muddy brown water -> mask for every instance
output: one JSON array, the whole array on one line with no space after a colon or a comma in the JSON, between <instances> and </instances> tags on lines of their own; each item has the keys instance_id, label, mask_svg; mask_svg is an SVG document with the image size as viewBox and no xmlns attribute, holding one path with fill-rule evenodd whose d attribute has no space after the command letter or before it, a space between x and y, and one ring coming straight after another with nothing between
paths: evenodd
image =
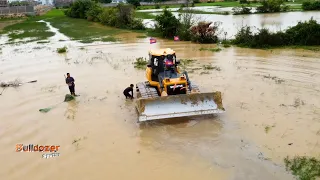
<instances>
[{"instance_id":1,"label":"muddy brown water","mask_svg":"<svg viewBox=\"0 0 320 180\"><path fill-rule=\"evenodd\" d=\"M46 44L28 44L17 46L10 45L2 47L0 63L0 81L19 79L23 82L38 79L37 83L25 84L17 88L8 88L0 97L0 144L2 148L0 152L0 177L5 180L28 179L40 180L47 179L77 179L81 180L94 179L188 179L250 180L295 179L292 175L284 170L283 160L285 156L304 155L319 156L320 148L320 69L319 52L300 50L257 50L232 47L224 49L220 52L198 51L200 47L209 48L216 45L202 45L185 42L176 42L158 39L158 43L150 45L148 38L136 39L137 34L129 33L121 36L124 40L118 43L92 44L82 44L69 41L59 42L61 36ZM179 57L197 60L189 66L191 82L198 84L203 92L217 90L222 92L226 113L216 116L176 119L172 122L164 121L154 122L138 125L134 102L123 97L122 90L130 84L145 80L145 71L134 69L132 62L138 57L148 57L148 49L172 47ZM47 159L42 158L42 152L14 152L17 143L47 145L60 145L60 156ZM41 113L37 110L62 102L68 91L63 74L68 72L75 78L76 92L81 95L74 101L61 104L47 113ZM201 66L209 64L220 67L220 71L216 70L203 70ZM56 54L56 48L65 46L69 47L67 54Z\"/></svg>"}]
</instances>

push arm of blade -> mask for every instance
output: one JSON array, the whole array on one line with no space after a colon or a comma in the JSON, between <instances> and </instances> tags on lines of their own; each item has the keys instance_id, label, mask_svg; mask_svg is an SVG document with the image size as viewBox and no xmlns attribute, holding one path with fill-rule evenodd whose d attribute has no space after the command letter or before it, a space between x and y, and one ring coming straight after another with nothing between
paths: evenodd
<instances>
[{"instance_id":1,"label":"push arm of blade","mask_svg":"<svg viewBox=\"0 0 320 180\"><path fill-rule=\"evenodd\" d=\"M191 91L192 90L191 83L189 79L188 74L185 70L183 73L184 74L185 74L187 81L189 90Z\"/></svg>"}]
</instances>

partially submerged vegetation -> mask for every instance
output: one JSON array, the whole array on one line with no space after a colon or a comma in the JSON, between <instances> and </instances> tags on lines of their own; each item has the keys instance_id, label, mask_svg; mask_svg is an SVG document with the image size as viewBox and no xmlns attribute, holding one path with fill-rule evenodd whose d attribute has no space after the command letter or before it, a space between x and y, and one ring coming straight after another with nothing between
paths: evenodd
<instances>
[{"instance_id":1,"label":"partially submerged vegetation","mask_svg":"<svg viewBox=\"0 0 320 180\"><path fill-rule=\"evenodd\" d=\"M285 162L286 169L291 171L293 175L297 176L299 179L300 180L315 180L320 177L320 160L315 158L315 157L300 156L296 156L293 158L286 157L284 160L284 164Z\"/></svg>"},{"instance_id":2,"label":"partially submerged vegetation","mask_svg":"<svg viewBox=\"0 0 320 180\"><path fill-rule=\"evenodd\" d=\"M0 34L8 34L9 40L9 41L22 40L25 38L30 38L29 42L30 41L34 41L43 40L48 38L54 35L54 33L47 30L49 30L45 23L41 22L37 22L33 19L29 19L25 21L20 23L7 26L2 30L4 31L0 31Z\"/></svg>"},{"instance_id":3,"label":"partially submerged vegetation","mask_svg":"<svg viewBox=\"0 0 320 180\"><path fill-rule=\"evenodd\" d=\"M132 64L134 64L134 68L141 69L145 69L147 64L148 64L148 62L146 58L140 57L138 58L136 58L135 62Z\"/></svg>"},{"instance_id":4,"label":"partially submerged vegetation","mask_svg":"<svg viewBox=\"0 0 320 180\"><path fill-rule=\"evenodd\" d=\"M201 51L205 51L218 52L222 50L221 48L217 47L215 48L202 48L198 49Z\"/></svg>"},{"instance_id":5,"label":"partially submerged vegetation","mask_svg":"<svg viewBox=\"0 0 320 180\"><path fill-rule=\"evenodd\" d=\"M63 53L67 52L67 47L65 46L61 48L58 48L57 51L59 53Z\"/></svg>"}]
</instances>

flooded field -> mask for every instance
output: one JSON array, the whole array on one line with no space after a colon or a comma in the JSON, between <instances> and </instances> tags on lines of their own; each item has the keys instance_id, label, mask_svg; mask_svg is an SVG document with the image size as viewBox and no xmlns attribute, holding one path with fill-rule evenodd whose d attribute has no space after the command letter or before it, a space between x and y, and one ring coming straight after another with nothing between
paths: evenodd
<instances>
[{"instance_id":1,"label":"flooded field","mask_svg":"<svg viewBox=\"0 0 320 180\"><path fill-rule=\"evenodd\" d=\"M120 36L121 43L87 44L59 40L66 37L58 33L50 39L50 43L42 44L31 43L17 46L13 45L2 46L0 61L0 81L14 80L18 78L23 82L37 80L37 83L25 84L16 88L7 88L0 97L0 142L1 148L0 177L5 180L30 179L36 180L51 179L168 179L172 180L181 179L192 180L196 179L243 180L268 180L272 179L287 180L295 179L290 173L286 172L283 163L283 158L287 156L302 155L319 156L320 148L320 69L319 52L300 50L257 50L232 47L224 49L220 52L199 51L200 48L210 48L216 45L202 45L185 42L176 42L158 39L157 44L149 44L149 39L136 39L137 34L129 33ZM133 101L124 99L122 92L129 84L145 81L145 71L134 69L132 62L139 57L148 57L148 50L167 47L175 49L178 58L197 60L189 66L190 79L204 92L215 90L223 92L223 102L227 113L217 116L176 119L172 122L155 122L141 125L137 124L137 117ZM59 157L43 159L40 152L15 152L15 146L19 144L60 145ZM63 77L68 71L75 79L76 93L81 95L76 100L60 104L47 113L41 113L38 109L49 107L63 101L65 94L69 93ZM69 51L65 54L57 54L56 49L67 45ZM211 70L203 69L204 64L219 67Z\"/></svg>"},{"instance_id":2,"label":"flooded field","mask_svg":"<svg viewBox=\"0 0 320 180\"><path fill-rule=\"evenodd\" d=\"M224 32L227 32L227 38L233 38L234 36L242 26L249 26L253 27L252 31L257 32L257 29L263 28L267 28L273 32L282 30L286 30L289 26L294 26L300 21L307 21L312 18L320 23L320 11L313 12L292 12L280 13L262 14L240 15L228 15L206 14L198 14L194 16L198 21L221 22L220 29L221 32L220 37L224 37ZM149 27L152 27L154 23L150 20L145 20ZM177 18L179 13L175 12L173 13ZM156 15L160 13L151 13ZM198 10L200 10L201 7L198 7Z\"/></svg>"}]
</instances>

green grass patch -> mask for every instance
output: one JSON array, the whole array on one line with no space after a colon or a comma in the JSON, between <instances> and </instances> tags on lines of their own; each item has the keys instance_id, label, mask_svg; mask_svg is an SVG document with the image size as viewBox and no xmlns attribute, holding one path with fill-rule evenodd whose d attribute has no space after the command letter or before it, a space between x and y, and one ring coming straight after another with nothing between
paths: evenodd
<instances>
[{"instance_id":1,"label":"green grass patch","mask_svg":"<svg viewBox=\"0 0 320 180\"><path fill-rule=\"evenodd\" d=\"M145 69L147 64L148 64L148 62L146 58L140 57L138 58L136 58L135 62L132 64L134 64L134 68L141 69Z\"/></svg>"},{"instance_id":2,"label":"green grass patch","mask_svg":"<svg viewBox=\"0 0 320 180\"><path fill-rule=\"evenodd\" d=\"M216 48L201 48L198 50L202 51L205 51L218 52L222 50L222 49L218 47Z\"/></svg>"},{"instance_id":3,"label":"green grass patch","mask_svg":"<svg viewBox=\"0 0 320 180\"><path fill-rule=\"evenodd\" d=\"M64 34L74 40L79 40L85 42L95 41L91 39L98 38L105 36L115 35L125 31L118 29L105 26L104 26L98 23L90 22L84 19L68 18L70 17L65 16L62 10L52 10L47 13L47 14L43 16L43 20L50 22L53 27L58 28L60 32Z\"/></svg>"},{"instance_id":4,"label":"green grass patch","mask_svg":"<svg viewBox=\"0 0 320 180\"><path fill-rule=\"evenodd\" d=\"M154 19L156 16L150 13L154 13L152 12L135 12L135 16L136 18L145 19Z\"/></svg>"},{"instance_id":5,"label":"green grass patch","mask_svg":"<svg viewBox=\"0 0 320 180\"><path fill-rule=\"evenodd\" d=\"M112 36L108 37L104 37L100 39L104 42L114 42L118 41L118 39L114 37L110 37Z\"/></svg>"},{"instance_id":6,"label":"green grass patch","mask_svg":"<svg viewBox=\"0 0 320 180\"><path fill-rule=\"evenodd\" d=\"M286 157L284 160L284 164L285 162L286 169L291 171L293 175L297 176L299 179L300 180L315 180L320 177L320 160L313 157L300 156L296 156L293 158Z\"/></svg>"},{"instance_id":7,"label":"green grass patch","mask_svg":"<svg viewBox=\"0 0 320 180\"><path fill-rule=\"evenodd\" d=\"M147 36L143 35L139 35L135 38L147 38Z\"/></svg>"},{"instance_id":8,"label":"green grass patch","mask_svg":"<svg viewBox=\"0 0 320 180\"><path fill-rule=\"evenodd\" d=\"M67 52L67 47L65 46L61 48L57 48L57 52L59 53L63 53Z\"/></svg>"},{"instance_id":9,"label":"green grass patch","mask_svg":"<svg viewBox=\"0 0 320 180\"><path fill-rule=\"evenodd\" d=\"M42 22L37 22L37 19L30 18L23 22L11 25L4 28L3 31L0 32L2 34L8 34L9 40L9 41L13 41L18 39L31 38L35 38L31 41L34 41L43 40L55 35L53 34L55 33L47 31L50 29L46 26L46 24Z\"/></svg>"},{"instance_id":10,"label":"green grass patch","mask_svg":"<svg viewBox=\"0 0 320 180\"><path fill-rule=\"evenodd\" d=\"M95 41L95 39L99 40L103 37L115 35L126 31L123 30L104 26L98 23L90 22L84 19L69 18L65 16L62 10L53 9L46 14L41 16L33 17L29 18L23 22L5 27L4 30L0 32L0 34L4 34L8 33L9 39L11 41L16 39L31 38L36 38L32 41L44 40L54 35L54 33L46 30L49 30L45 23L36 21L42 20L50 22L53 27L57 28L60 32L74 40L79 40L80 42L87 43ZM115 38L102 38L102 41L115 41Z\"/></svg>"}]
</instances>

